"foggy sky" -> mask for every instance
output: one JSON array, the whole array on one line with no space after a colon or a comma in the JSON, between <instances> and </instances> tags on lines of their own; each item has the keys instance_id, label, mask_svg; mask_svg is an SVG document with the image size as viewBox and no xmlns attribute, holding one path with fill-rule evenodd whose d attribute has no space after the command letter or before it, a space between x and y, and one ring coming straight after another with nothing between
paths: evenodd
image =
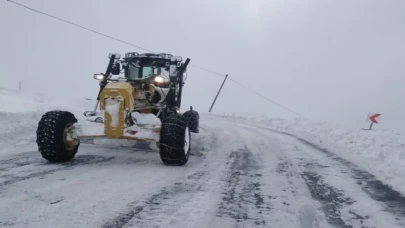
<instances>
[{"instance_id":1,"label":"foggy sky","mask_svg":"<svg viewBox=\"0 0 405 228\"><path fill-rule=\"evenodd\" d=\"M200 1L180 0L123 0L117 1L95 0L72 0L66 1L44 0L18 0L28 5L156 52L166 52L191 58L190 64L223 73L266 96L315 121L329 121L351 127L366 127L366 115L370 112L382 113L382 123L376 128L403 130L405 126L404 88L405 82L405 1L399 0L209 0ZM17 89L21 79L24 91L48 93L58 96L96 97L99 83L91 77L95 73L104 72L108 61L108 52L115 52L144 51L63 23L45 16L37 14L2 0L0 6L1 45L0 68L2 72L0 86ZM213 111L248 115L261 114L271 117L291 118L295 116L232 82L227 81ZM187 80L184 88L183 109L191 105L200 112L207 112L224 77L189 67Z\"/></svg>"}]
</instances>

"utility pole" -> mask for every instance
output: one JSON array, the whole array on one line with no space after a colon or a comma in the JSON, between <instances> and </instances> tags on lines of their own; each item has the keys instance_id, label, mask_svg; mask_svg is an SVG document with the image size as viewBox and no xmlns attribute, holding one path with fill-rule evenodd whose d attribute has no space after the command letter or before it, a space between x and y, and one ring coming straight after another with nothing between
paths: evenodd
<instances>
[{"instance_id":1,"label":"utility pole","mask_svg":"<svg viewBox=\"0 0 405 228\"><path fill-rule=\"evenodd\" d=\"M212 109L218 97L218 96L220 93L227 79L228 75L228 73L225 77L225 78L216 96L209 110L210 113Z\"/></svg>"}]
</instances>

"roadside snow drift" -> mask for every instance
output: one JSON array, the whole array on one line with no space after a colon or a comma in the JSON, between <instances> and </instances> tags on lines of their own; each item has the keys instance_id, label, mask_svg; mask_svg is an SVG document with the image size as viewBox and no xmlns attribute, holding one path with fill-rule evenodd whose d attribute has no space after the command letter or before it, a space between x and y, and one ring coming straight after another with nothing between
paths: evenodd
<instances>
[{"instance_id":1,"label":"roadside snow drift","mask_svg":"<svg viewBox=\"0 0 405 228\"><path fill-rule=\"evenodd\" d=\"M19 145L25 145L34 139L37 124L43 113L51 108L57 109L65 106L54 103L53 99L40 94L32 94L9 90L8 89L0 88L0 100L1 104L0 109L0 153L6 153L12 147Z\"/></svg>"}]
</instances>

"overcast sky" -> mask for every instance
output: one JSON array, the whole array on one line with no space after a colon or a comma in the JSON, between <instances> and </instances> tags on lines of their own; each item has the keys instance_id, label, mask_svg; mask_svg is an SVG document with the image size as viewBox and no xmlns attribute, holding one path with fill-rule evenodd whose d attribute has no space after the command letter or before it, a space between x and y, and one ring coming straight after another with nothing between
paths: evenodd
<instances>
[{"instance_id":1,"label":"overcast sky","mask_svg":"<svg viewBox=\"0 0 405 228\"><path fill-rule=\"evenodd\" d=\"M206 68L225 74L266 96L313 120L330 121L348 126L365 127L366 115L370 112L383 113L382 123L377 127L401 130L405 128L405 23L405 0L207 0L202 1L179 0L119 0L72 0L66 1L44 0L17 0L22 3L72 21L156 52L166 52L191 58L191 64ZM105 71L109 52L144 51L66 24L42 15L34 13L3 0L0 4L0 18L1 34L0 51L1 87L18 88L18 81L21 80L24 91L88 97L96 97L98 84L92 77L94 73ZM246 114L258 113L271 117L295 117L286 111L228 80L213 111ZM184 91L183 109L192 104L200 112L207 112L223 77L215 75L190 67Z\"/></svg>"}]
</instances>

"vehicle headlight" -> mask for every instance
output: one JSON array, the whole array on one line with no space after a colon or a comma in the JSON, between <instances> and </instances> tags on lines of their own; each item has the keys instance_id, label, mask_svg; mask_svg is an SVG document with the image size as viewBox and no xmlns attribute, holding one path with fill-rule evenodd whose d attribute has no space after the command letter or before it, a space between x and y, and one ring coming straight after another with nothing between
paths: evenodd
<instances>
[{"instance_id":1,"label":"vehicle headlight","mask_svg":"<svg viewBox=\"0 0 405 228\"><path fill-rule=\"evenodd\" d=\"M105 76L102 74L94 74L93 78L97 80L101 80L100 81L104 80Z\"/></svg>"},{"instance_id":2,"label":"vehicle headlight","mask_svg":"<svg viewBox=\"0 0 405 228\"><path fill-rule=\"evenodd\" d=\"M155 77L154 81L155 79L155 82L159 83L163 83L164 82L164 78L160 76L156 76L158 77Z\"/></svg>"}]
</instances>

